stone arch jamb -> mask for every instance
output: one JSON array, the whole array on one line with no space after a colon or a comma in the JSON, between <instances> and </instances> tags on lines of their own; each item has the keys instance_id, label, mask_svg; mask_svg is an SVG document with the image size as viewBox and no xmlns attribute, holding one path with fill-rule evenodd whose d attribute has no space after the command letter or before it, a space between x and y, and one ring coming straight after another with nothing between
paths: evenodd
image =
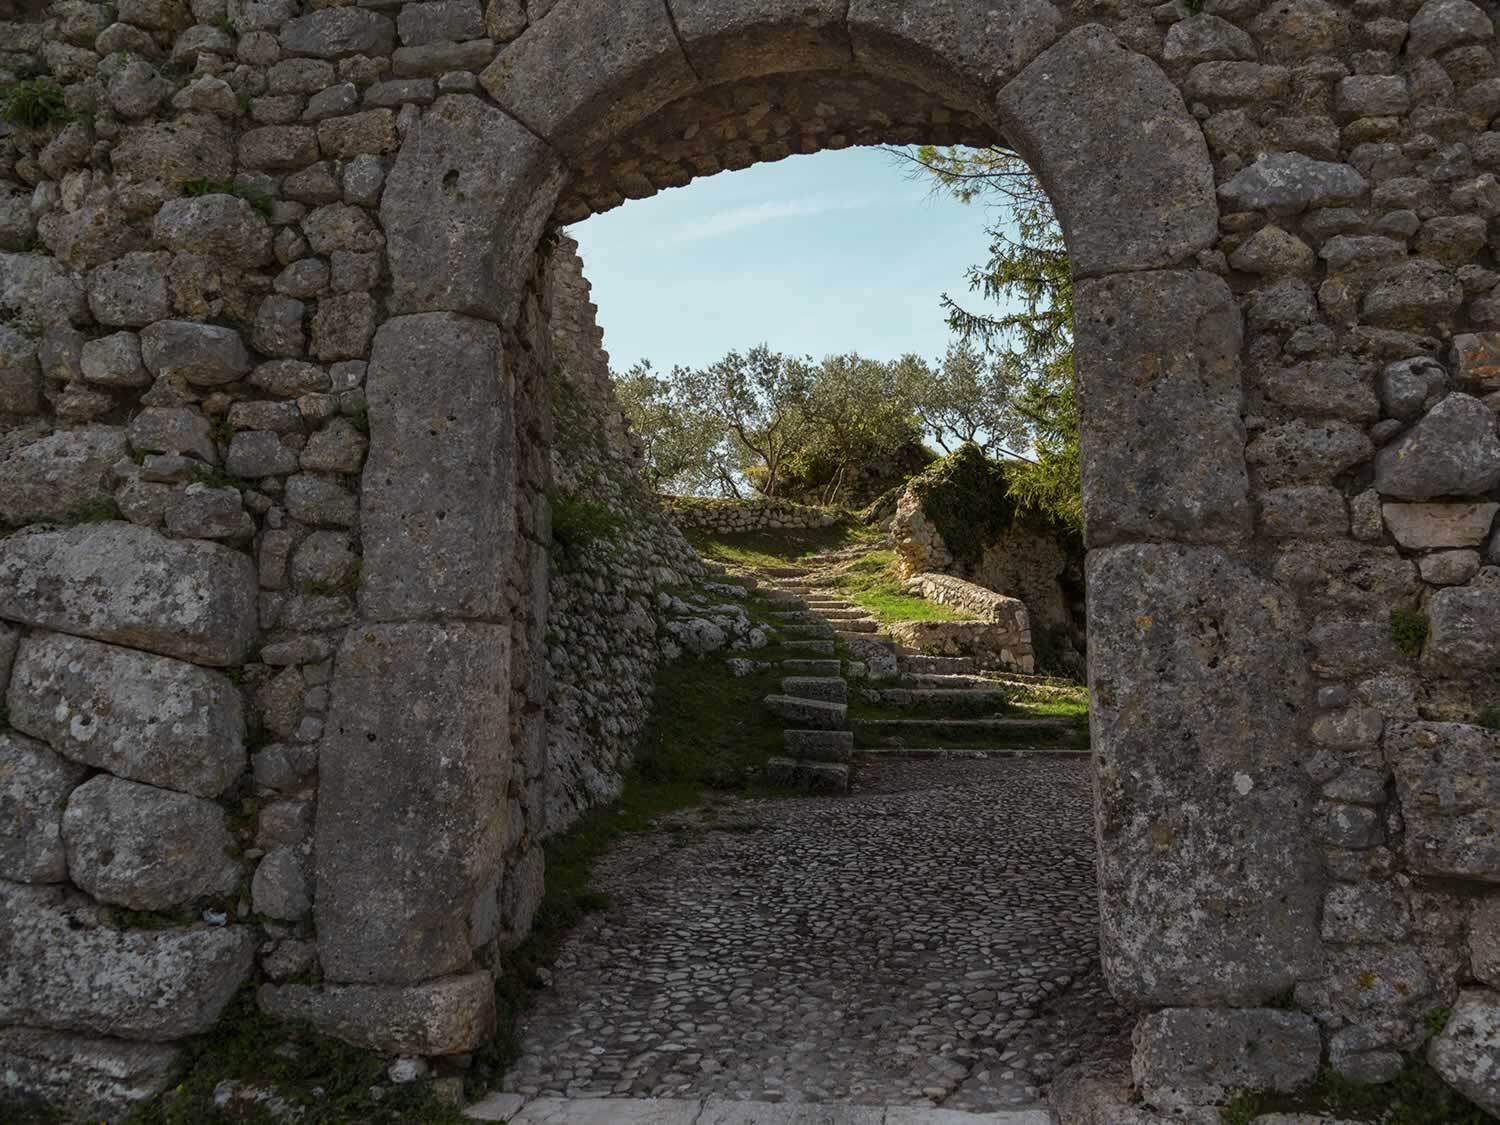
<instances>
[{"instance_id":1,"label":"stone arch jamb","mask_svg":"<svg viewBox=\"0 0 1500 1125\"><path fill-rule=\"evenodd\" d=\"M1138 1005L1256 1006L1285 991L1316 955L1317 896L1309 871L1306 783L1288 759L1305 683L1295 606L1251 568L1239 312L1227 284L1196 264L1215 239L1218 214L1207 147L1180 94L1158 67L1094 24L1071 29L1045 1L857 0L560 0L484 71L479 94L443 95L408 132L381 202L392 277L390 318L376 335L368 376L371 446L363 483L362 619L339 656L326 757L361 763L343 786L324 785L316 835L319 952L331 986L409 985L429 1009L467 1004L466 1036L481 1035L488 1010L463 970L502 859L506 667L513 659L498 584L513 542L509 338L521 316L533 251L575 159L699 88L744 77L836 65L888 74L985 111L1038 171L1059 212L1073 260L1090 586L1090 646L1105 965L1116 993ZM357 1017L376 1039L390 1015L372 1007Z\"/></svg>"}]
</instances>

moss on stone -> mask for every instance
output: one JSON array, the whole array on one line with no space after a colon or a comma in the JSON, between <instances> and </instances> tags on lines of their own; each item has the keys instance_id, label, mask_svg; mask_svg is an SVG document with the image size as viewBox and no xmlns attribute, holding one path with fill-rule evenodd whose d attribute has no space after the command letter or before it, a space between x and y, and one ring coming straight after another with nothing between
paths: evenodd
<instances>
[{"instance_id":1,"label":"moss on stone","mask_svg":"<svg viewBox=\"0 0 1500 1125\"><path fill-rule=\"evenodd\" d=\"M1314 1086L1294 1094L1244 1093L1236 1096L1221 1114L1223 1125L1247 1125L1260 1115L1274 1113L1322 1113L1336 1119L1377 1122L1387 1125L1492 1125L1493 1119L1443 1082L1440 1076L1423 1060L1413 1058L1393 1081L1376 1085L1358 1085L1331 1072L1325 1072Z\"/></svg>"},{"instance_id":2,"label":"moss on stone","mask_svg":"<svg viewBox=\"0 0 1500 1125\"><path fill-rule=\"evenodd\" d=\"M1395 607L1390 612L1391 635L1393 642L1402 653L1411 657L1419 656L1429 634L1429 622L1427 616L1421 612L1403 607Z\"/></svg>"},{"instance_id":3,"label":"moss on stone","mask_svg":"<svg viewBox=\"0 0 1500 1125\"><path fill-rule=\"evenodd\" d=\"M21 128L38 130L65 123L71 116L66 107L62 87L51 78L42 77L14 83L0 95L0 119Z\"/></svg>"}]
</instances>

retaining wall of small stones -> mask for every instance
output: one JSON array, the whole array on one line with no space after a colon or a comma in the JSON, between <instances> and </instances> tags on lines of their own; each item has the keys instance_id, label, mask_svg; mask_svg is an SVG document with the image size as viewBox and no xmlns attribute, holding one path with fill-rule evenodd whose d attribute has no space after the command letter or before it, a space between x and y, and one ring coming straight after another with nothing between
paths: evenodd
<instances>
[{"instance_id":1,"label":"retaining wall of small stones","mask_svg":"<svg viewBox=\"0 0 1500 1125\"><path fill-rule=\"evenodd\" d=\"M265 974L264 1006L390 1053L460 1056L489 1033L491 958L503 931L520 820L535 815L534 740L548 518L548 281L534 254L548 227L724 168L857 143L1009 141L1031 161L1058 207L1074 267L1104 966L1115 994L1142 1009L1134 1071L1146 1105L1211 1104L1230 1086L1294 1085L1326 1062L1356 1081L1384 1078L1421 1050L1467 1097L1500 1111L1496 884L1500 882L1500 684L1500 492L1500 282L1491 230L1500 213L1500 88L1491 11L1468 0L1218 0L1198 13L1179 5L1057 8L1043 0L670 0L450 0L339 6L288 0L60 0L34 20L0 24L0 81L48 73L60 85L68 118L0 134L0 520L0 612L8 663L0 933L0 1019L9 1053L40 1066L66 1052L152 1085L180 1036L208 1027L251 971ZM163 823L192 836L164 865Z\"/></svg>"},{"instance_id":2,"label":"retaining wall of small stones","mask_svg":"<svg viewBox=\"0 0 1500 1125\"><path fill-rule=\"evenodd\" d=\"M1028 607L1020 600L946 574L922 573L905 580L904 587L926 600L954 609L973 621L897 622L886 630L903 645L928 655L973 656L980 668L1029 673L1036 671Z\"/></svg>"},{"instance_id":3,"label":"retaining wall of small stones","mask_svg":"<svg viewBox=\"0 0 1500 1125\"><path fill-rule=\"evenodd\" d=\"M718 534L751 532L772 529L810 529L828 527L838 522L838 516L827 509L803 505L789 501L770 499L737 500L730 498L710 498L662 496L660 500L664 511L675 525L682 528L702 530Z\"/></svg>"}]
</instances>

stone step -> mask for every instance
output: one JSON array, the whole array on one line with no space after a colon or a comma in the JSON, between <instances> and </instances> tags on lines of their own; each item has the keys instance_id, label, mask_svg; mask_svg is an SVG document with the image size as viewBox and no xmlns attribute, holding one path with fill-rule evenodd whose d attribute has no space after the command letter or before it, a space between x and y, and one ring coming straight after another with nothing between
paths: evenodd
<instances>
[{"instance_id":1,"label":"stone step","mask_svg":"<svg viewBox=\"0 0 1500 1125\"><path fill-rule=\"evenodd\" d=\"M934 688L880 688L881 702L896 706L919 706L950 707L956 710L971 710L983 707L1003 708L1009 697L1007 692L990 687Z\"/></svg>"},{"instance_id":2,"label":"stone step","mask_svg":"<svg viewBox=\"0 0 1500 1125\"><path fill-rule=\"evenodd\" d=\"M784 749L787 757L800 760L839 762L848 762L853 752L853 734L848 731L818 730L785 730L784 735Z\"/></svg>"},{"instance_id":3,"label":"stone step","mask_svg":"<svg viewBox=\"0 0 1500 1125\"><path fill-rule=\"evenodd\" d=\"M865 747L855 748L853 758L868 761L915 759L919 760L938 759L956 760L1002 758L1043 758L1074 759L1091 756L1092 751L1088 749L1063 748L1038 746L982 747Z\"/></svg>"},{"instance_id":4,"label":"stone step","mask_svg":"<svg viewBox=\"0 0 1500 1125\"><path fill-rule=\"evenodd\" d=\"M1037 1107L981 1113L967 1113L923 1106L880 1107L839 1104L800 1104L717 1098L666 1099L590 1098L529 1098L515 1093L496 1093L469 1107L463 1115L471 1120L516 1125L1056 1125L1051 1110Z\"/></svg>"},{"instance_id":5,"label":"stone step","mask_svg":"<svg viewBox=\"0 0 1500 1125\"><path fill-rule=\"evenodd\" d=\"M759 584L759 580L754 575L726 574L721 571L715 575L713 580L723 584L734 585L749 590L755 590Z\"/></svg>"},{"instance_id":6,"label":"stone step","mask_svg":"<svg viewBox=\"0 0 1500 1125\"><path fill-rule=\"evenodd\" d=\"M795 579L803 577L810 572L810 568L799 566L774 566L759 568L762 574L777 579Z\"/></svg>"},{"instance_id":7,"label":"stone step","mask_svg":"<svg viewBox=\"0 0 1500 1125\"><path fill-rule=\"evenodd\" d=\"M847 729L847 708L846 704L797 697L788 695L771 695L764 698L764 705L775 715L792 726L819 729Z\"/></svg>"},{"instance_id":8,"label":"stone step","mask_svg":"<svg viewBox=\"0 0 1500 1125\"><path fill-rule=\"evenodd\" d=\"M839 676L842 672L842 662L836 659L819 660L813 659L783 659L780 663L781 668L789 675L802 676Z\"/></svg>"},{"instance_id":9,"label":"stone step","mask_svg":"<svg viewBox=\"0 0 1500 1125\"><path fill-rule=\"evenodd\" d=\"M838 631L863 634L871 634L880 632L880 623L876 618L865 616L856 618L832 620L830 622Z\"/></svg>"},{"instance_id":10,"label":"stone step","mask_svg":"<svg viewBox=\"0 0 1500 1125\"><path fill-rule=\"evenodd\" d=\"M869 616L867 611L860 607L852 606L829 607L819 603L808 601L809 611L826 620L833 621L855 619L863 619Z\"/></svg>"},{"instance_id":11,"label":"stone step","mask_svg":"<svg viewBox=\"0 0 1500 1125\"><path fill-rule=\"evenodd\" d=\"M829 639L821 640L790 640L782 641L780 647L788 650L811 653L826 656L832 656L835 651L834 641Z\"/></svg>"},{"instance_id":12,"label":"stone step","mask_svg":"<svg viewBox=\"0 0 1500 1125\"><path fill-rule=\"evenodd\" d=\"M927 688L998 688L1002 686L1002 681L977 674L906 673L901 676L897 686L922 689Z\"/></svg>"},{"instance_id":13,"label":"stone step","mask_svg":"<svg viewBox=\"0 0 1500 1125\"><path fill-rule=\"evenodd\" d=\"M976 669L972 657L949 657L903 654L900 659L901 668L905 672L924 674L973 674Z\"/></svg>"},{"instance_id":14,"label":"stone step","mask_svg":"<svg viewBox=\"0 0 1500 1125\"><path fill-rule=\"evenodd\" d=\"M762 595L769 604L781 606L794 606L805 609L805 603L800 596L777 590L766 590Z\"/></svg>"},{"instance_id":15,"label":"stone step","mask_svg":"<svg viewBox=\"0 0 1500 1125\"><path fill-rule=\"evenodd\" d=\"M783 694L799 698L841 703L848 703L848 685L841 676L786 676L781 684Z\"/></svg>"},{"instance_id":16,"label":"stone step","mask_svg":"<svg viewBox=\"0 0 1500 1125\"><path fill-rule=\"evenodd\" d=\"M818 617L810 611L803 609L789 610L777 611L770 614L773 619L778 622L790 624L817 623Z\"/></svg>"},{"instance_id":17,"label":"stone step","mask_svg":"<svg viewBox=\"0 0 1500 1125\"><path fill-rule=\"evenodd\" d=\"M846 642L869 641L882 640L878 630L862 631L841 628L833 631L833 637ZM890 645L894 648L894 642L887 641ZM838 623L842 625L850 623Z\"/></svg>"},{"instance_id":18,"label":"stone step","mask_svg":"<svg viewBox=\"0 0 1500 1125\"><path fill-rule=\"evenodd\" d=\"M785 624L778 626L779 630L785 634L796 637L832 637L835 631L829 624L819 621L810 621L805 623L795 624Z\"/></svg>"},{"instance_id":19,"label":"stone step","mask_svg":"<svg viewBox=\"0 0 1500 1125\"><path fill-rule=\"evenodd\" d=\"M971 719L949 718L857 719L852 723L856 733L873 737L909 735L924 730L946 731L953 736L975 737L993 734L998 735L1037 733L1081 733L1081 727L1069 720L1046 718L983 718Z\"/></svg>"},{"instance_id":20,"label":"stone step","mask_svg":"<svg viewBox=\"0 0 1500 1125\"><path fill-rule=\"evenodd\" d=\"M769 760L766 767L767 780L772 784L816 791L833 792L847 792L849 785L849 766L846 764L776 757Z\"/></svg>"}]
</instances>

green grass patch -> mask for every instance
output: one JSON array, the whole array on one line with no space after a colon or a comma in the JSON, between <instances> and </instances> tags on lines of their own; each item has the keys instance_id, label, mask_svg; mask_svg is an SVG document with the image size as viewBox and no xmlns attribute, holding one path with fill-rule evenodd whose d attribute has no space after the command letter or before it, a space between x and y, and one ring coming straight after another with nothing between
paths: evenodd
<instances>
[{"instance_id":1,"label":"green grass patch","mask_svg":"<svg viewBox=\"0 0 1500 1125\"><path fill-rule=\"evenodd\" d=\"M1429 622L1427 616L1421 612L1398 606L1390 611L1390 624L1392 640L1397 648L1404 654L1410 657L1419 656L1429 634Z\"/></svg>"},{"instance_id":2,"label":"green grass patch","mask_svg":"<svg viewBox=\"0 0 1500 1125\"><path fill-rule=\"evenodd\" d=\"M1476 724L1490 730L1500 731L1500 706L1491 705L1484 708L1477 714Z\"/></svg>"},{"instance_id":3,"label":"green grass patch","mask_svg":"<svg viewBox=\"0 0 1500 1125\"><path fill-rule=\"evenodd\" d=\"M65 105L64 93L60 85L51 78L41 77L15 83L0 94L0 119L21 128L38 130L67 122L72 117Z\"/></svg>"},{"instance_id":4,"label":"green grass patch","mask_svg":"<svg viewBox=\"0 0 1500 1125\"><path fill-rule=\"evenodd\" d=\"M905 593L896 569L897 557L892 549L872 551L843 568L830 584L832 590L860 607L883 624L901 621L953 621L966 618L948 607Z\"/></svg>"},{"instance_id":5,"label":"green grass patch","mask_svg":"<svg viewBox=\"0 0 1500 1125\"><path fill-rule=\"evenodd\" d=\"M1293 1094L1240 1094L1222 1114L1224 1125L1247 1125L1257 1116L1270 1113L1318 1113L1348 1120L1380 1122L1384 1125L1493 1125L1493 1119L1445 1084L1424 1060L1412 1060L1392 1082L1370 1086L1356 1085L1330 1072L1325 1074L1315 1087Z\"/></svg>"},{"instance_id":6,"label":"green grass patch","mask_svg":"<svg viewBox=\"0 0 1500 1125\"><path fill-rule=\"evenodd\" d=\"M870 544L880 540L882 532L853 521L845 521L827 528L797 529L770 529L753 532L717 534L698 529L686 529L683 534L702 558L712 561L750 569L799 565L812 555Z\"/></svg>"}]
</instances>

